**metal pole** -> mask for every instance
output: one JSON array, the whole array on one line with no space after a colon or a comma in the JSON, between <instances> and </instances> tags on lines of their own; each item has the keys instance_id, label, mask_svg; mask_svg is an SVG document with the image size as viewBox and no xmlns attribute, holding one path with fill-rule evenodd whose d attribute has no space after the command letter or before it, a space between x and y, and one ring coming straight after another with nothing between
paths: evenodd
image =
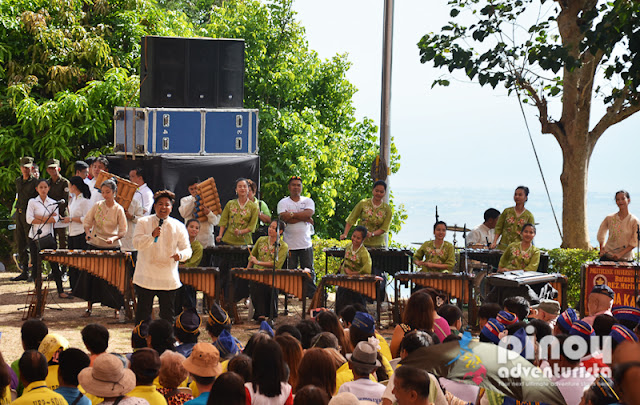
<instances>
[{"instance_id":1,"label":"metal pole","mask_svg":"<svg viewBox=\"0 0 640 405\"><path fill-rule=\"evenodd\" d=\"M390 125L391 76L392 76L392 55L393 33L394 5L394 0L385 0L384 5L384 18L383 41L382 64L382 78L381 101L380 146L380 154L381 160L389 169L390 165L390 146L391 142ZM385 196L385 202L388 202L389 196L389 192ZM388 168L387 175L391 174ZM386 180L389 184L388 176Z\"/></svg>"}]
</instances>

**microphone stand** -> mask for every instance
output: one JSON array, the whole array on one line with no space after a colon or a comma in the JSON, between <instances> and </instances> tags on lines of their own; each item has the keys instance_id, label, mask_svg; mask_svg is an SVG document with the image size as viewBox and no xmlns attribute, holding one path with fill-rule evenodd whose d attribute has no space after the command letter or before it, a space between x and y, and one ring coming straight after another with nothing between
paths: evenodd
<instances>
[{"instance_id":1,"label":"microphone stand","mask_svg":"<svg viewBox=\"0 0 640 405\"><path fill-rule=\"evenodd\" d=\"M36 271L34 280L35 284L36 304L34 313L34 317L41 319L43 315L44 306L45 304L42 295L42 272L40 256L40 236L44 227L52 217L56 210L57 209L53 209L46 218L44 222L42 222L36 231L36 238L33 240L37 250L36 254L32 256L35 262L32 265ZM48 213L48 206L44 206ZM59 204L57 203L53 205L59 206ZM51 235L55 238L55 233Z\"/></svg>"},{"instance_id":2,"label":"microphone stand","mask_svg":"<svg viewBox=\"0 0 640 405\"><path fill-rule=\"evenodd\" d=\"M274 308L277 302L277 299L275 286L276 268L278 260L279 251L280 243L280 225L279 221L276 221L277 226L276 229L276 240L274 244L274 259L272 273L272 281L271 292L269 313L270 313L269 319L269 323L272 328L275 324L274 317Z\"/></svg>"}]
</instances>

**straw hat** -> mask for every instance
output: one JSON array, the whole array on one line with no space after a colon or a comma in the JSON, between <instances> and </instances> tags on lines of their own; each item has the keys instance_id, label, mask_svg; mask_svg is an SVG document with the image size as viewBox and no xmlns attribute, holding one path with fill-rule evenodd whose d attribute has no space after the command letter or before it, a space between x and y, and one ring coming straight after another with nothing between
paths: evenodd
<instances>
[{"instance_id":1,"label":"straw hat","mask_svg":"<svg viewBox=\"0 0 640 405\"><path fill-rule=\"evenodd\" d=\"M89 393L98 397L105 398L118 397L126 394L134 389L136 385L136 381L135 374L129 369L125 368L123 363L117 356L108 353L104 353L95 358L93 367L88 367L82 370L78 376L78 380L81 386Z\"/></svg>"}]
</instances>

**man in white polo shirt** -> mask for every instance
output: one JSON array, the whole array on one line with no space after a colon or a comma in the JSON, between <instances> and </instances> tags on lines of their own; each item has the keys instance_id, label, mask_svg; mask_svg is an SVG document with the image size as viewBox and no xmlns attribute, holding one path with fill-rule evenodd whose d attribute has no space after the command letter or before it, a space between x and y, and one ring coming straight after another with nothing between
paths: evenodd
<instances>
[{"instance_id":1,"label":"man in white polo shirt","mask_svg":"<svg viewBox=\"0 0 640 405\"><path fill-rule=\"evenodd\" d=\"M315 204L312 199L301 195L302 189L302 179L298 176L293 176L289 179L288 186L290 196L280 200L277 206L277 211L280 217L287 225L284 234L284 240L289 247L289 258L288 267L292 269L297 268L309 268L312 272L311 280L315 278L313 272L313 250L311 236L313 233L313 221L312 217L315 211ZM307 288L307 293L310 297L316 289L312 282Z\"/></svg>"}]
</instances>

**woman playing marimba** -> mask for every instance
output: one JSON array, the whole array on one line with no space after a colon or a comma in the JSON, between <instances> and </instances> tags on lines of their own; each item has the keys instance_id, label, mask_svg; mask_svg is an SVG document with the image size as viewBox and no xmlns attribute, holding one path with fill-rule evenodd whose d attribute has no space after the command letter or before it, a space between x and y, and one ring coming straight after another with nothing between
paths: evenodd
<instances>
[{"instance_id":1,"label":"woman playing marimba","mask_svg":"<svg viewBox=\"0 0 640 405\"><path fill-rule=\"evenodd\" d=\"M361 200L355 207L347 219L343 234L339 236L341 240L347 239L350 228L357 223L367 228L368 232L363 245L370 247L385 247L384 233L388 231L392 216L392 209L389 204L385 203L383 200L387 190L387 185L384 181L380 180L375 182L372 192L372 198Z\"/></svg>"},{"instance_id":2,"label":"woman playing marimba","mask_svg":"<svg viewBox=\"0 0 640 405\"><path fill-rule=\"evenodd\" d=\"M447 272L453 269L455 262L455 250L453 246L450 242L444 241L446 235L447 227L446 222L439 221L434 224L434 231L435 240L425 242L414 254L414 263L421 267L421 272Z\"/></svg>"},{"instance_id":3,"label":"woman playing marimba","mask_svg":"<svg viewBox=\"0 0 640 405\"><path fill-rule=\"evenodd\" d=\"M529 188L524 186L518 186L514 193L514 198L515 206L504 209L499 218L495 228L495 234L491 249L497 248L504 251L511 243L521 241L521 229L525 223L535 224L534 215L525 208L525 204L528 199L529 192ZM498 239L500 239L500 243L498 245Z\"/></svg>"},{"instance_id":4,"label":"woman playing marimba","mask_svg":"<svg viewBox=\"0 0 640 405\"><path fill-rule=\"evenodd\" d=\"M526 223L522 228L521 234L522 240L510 244L504 252L499 263L499 272L503 272L513 270L537 271L540 260L540 250L531 243L536 233L536 227L530 223Z\"/></svg>"},{"instance_id":5,"label":"woman playing marimba","mask_svg":"<svg viewBox=\"0 0 640 405\"><path fill-rule=\"evenodd\" d=\"M367 227L362 226L357 226L351 236L351 242L345 248L345 254L344 259L340 268L340 273L354 276L366 274L367 275L371 274L371 268L372 262L368 251L363 243L368 233ZM360 303L366 307L366 301L364 295L342 287L338 287L336 294L335 312L339 314L345 306Z\"/></svg>"},{"instance_id":6,"label":"woman playing marimba","mask_svg":"<svg viewBox=\"0 0 640 405\"><path fill-rule=\"evenodd\" d=\"M259 210L256 204L248 199L248 193L249 187L246 179L242 178L236 181L236 193L238 198L227 202L222 213L219 225L220 229L219 234L216 239L217 243L221 241L230 245L249 245L252 243L251 234L255 228L257 223Z\"/></svg>"},{"instance_id":7,"label":"woman playing marimba","mask_svg":"<svg viewBox=\"0 0 640 405\"><path fill-rule=\"evenodd\" d=\"M127 220L123 207L115 201L117 187L114 180L108 179L101 184L100 191L104 200L98 202L90 209L83 222L87 241L91 249L120 251L120 240L127 233ZM91 315L93 303L99 302L103 305L116 309L116 311L124 305L124 298L118 289L105 281L86 272L81 272L79 279L73 294L78 297L87 300L88 306L85 314L86 318Z\"/></svg>"},{"instance_id":8,"label":"woman playing marimba","mask_svg":"<svg viewBox=\"0 0 640 405\"><path fill-rule=\"evenodd\" d=\"M270 224L268 230L268 236L264 236L259 238L253 247L247 268L266 269L273 269L275 264L275 269L281 269L288 254L288 246L281 238L286 224L280 220L273 220ZM269 316L270 305L274 305L274 312L273 313L277 315L276 301L271 296L271 287L256 283L250 283L250 290L251 298L255 311L252 319L257 320L261 317ZM277 262L275 262L275 244L279 240L279 245L278 254ZM279 234L277 229L279 225Z\"/></svg>"},{"instance_id":9,"label":"woman playing marimba","mask_svg":"<svg viewBox=\"0 0 640 405\"><path fill-rule=\"evenodd\" d=\"M618 212L607 216L602 223L598 232L597 237L600 247L600 260L625 261L631 261L633 256L633 250L637 245L637 237L636 232L638 228L638 219L633 215L629 213L628 206L630 202L630 195L626 190L621 190L615 193L615 200L619 210ZM608 232L608 238L605 245L605 236Z\"/></svg>"}]
</instances>

